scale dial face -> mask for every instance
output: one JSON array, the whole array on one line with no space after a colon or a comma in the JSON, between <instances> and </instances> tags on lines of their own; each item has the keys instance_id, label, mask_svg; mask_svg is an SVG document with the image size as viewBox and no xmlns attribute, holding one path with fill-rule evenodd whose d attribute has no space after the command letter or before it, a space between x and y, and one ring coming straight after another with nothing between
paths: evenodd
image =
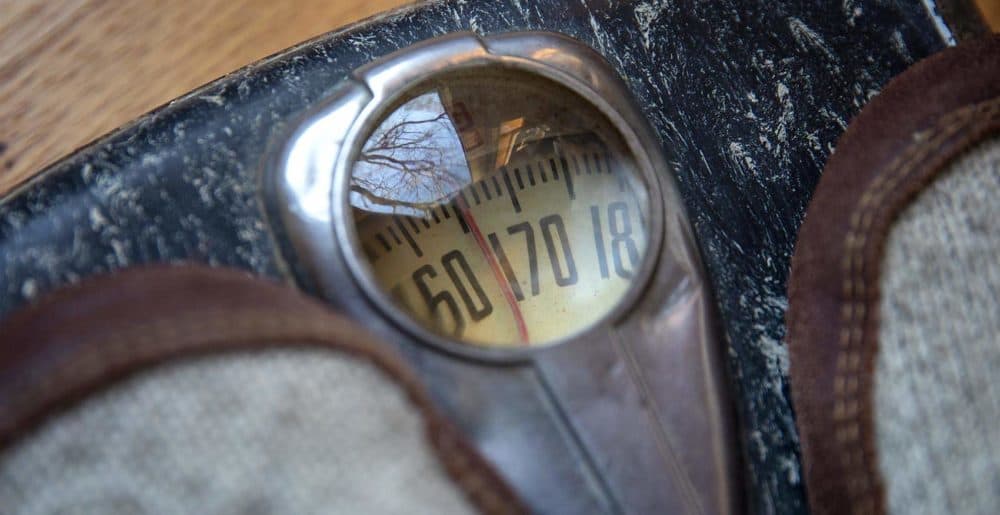
<instances>
[{"instance_id":1,"label":"scale dial face","mask_svg":"<svg viewBox=\"0 0 1000 515\"><path fill-rule=\"evenodd\" d=\"M382 113L351 166L349 199L358 254L369 276L367 283L403 318L447 340L475 346L517 348L561 342L607 319L638 284L647 257L652 181L643 175L624 138L604 114L584 98L550 79L509 69L481 68L442 75L418 85Z\"/></svg>"}]
</instances>

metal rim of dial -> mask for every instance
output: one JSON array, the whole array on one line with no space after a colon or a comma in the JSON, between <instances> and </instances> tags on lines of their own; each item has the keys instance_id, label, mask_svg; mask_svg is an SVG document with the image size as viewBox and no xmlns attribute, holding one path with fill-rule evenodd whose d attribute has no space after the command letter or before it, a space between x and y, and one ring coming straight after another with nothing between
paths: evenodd
<instances>
[{"instance_id":1,"label":"metal rim of dial","mask_svg":"<svg viewBox=\"0 0 1000 515\"><path fill-rule=\"evenodd\" d=\"M632 100L627 88L600 55L576 40L555 33L523 32L483 38L467 33L452 34L411 46L357 69L330 104L345 105L355 102L353 120L331 124L329 118L343 115L322 106L300 123L279 161L278 196L290 204L282 213L294 245L313 273L322 277L324 264L340 256L368 299L395 324L422 341L454 355L497 363L522 361L547 348L564 344L595 329L618 321L640 297L658 261L663 237L663 197L659 185L668 169L657 142ZM648 239L643 258L631 285L611 310L581 330L546 342L543 346L500 348L470 345L432 332L403 311L375 280L361 248L349 201L349 186L354 163L368 137L398 99L426 80L446 73L485 67L515 70L548 80L578 95L606 118L625 142L648 193ZM316 211L316 195L328 188L330 217L320 221L294 212L296 208ZM342 138L308 138L309 128L320 125L324 120L329 125L342 127ZM331 147L321 159L295 159L290 156L304 147L315 155L321 142ZM318 226L326 223L335 240L326 244L308 241L322 236ZM336 287L320 277L321 288ZM312 195L312 207L303 199ZM332 175L332 180L323 177L323 173Z\"/></svg>"}]
</instances>

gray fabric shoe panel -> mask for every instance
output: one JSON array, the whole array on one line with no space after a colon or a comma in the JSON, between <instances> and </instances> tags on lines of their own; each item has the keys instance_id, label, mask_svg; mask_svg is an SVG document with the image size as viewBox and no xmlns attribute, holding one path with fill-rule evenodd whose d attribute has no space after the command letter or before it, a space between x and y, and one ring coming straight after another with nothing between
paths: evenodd
<instances>
[{"instance_id":1,"label":"gray fabric shoe panel","mask_svg":"<svg viewBox=\"0 0 1000 515\"><path fill-rule=\"evenodd\" d=\"M41 429L0 457L0 512L7 514L200 514L469 513L473 510L428 446L419 412L406 399L401 389L371 364L347 356L319 350L276 350L193 359L157 368L119 384L46 423Z\"/></svg>"},{"instance_id":2,"label":"gray fabric shoe panel","mask_svg":"<svg viewBox=\"0 0 1000 515\"><path fill-rule=\"evenodd\" d=\"M885 481L891 514L1000 514L1000 356L1000 137L979 145L954 162L901 216L891 230L881 276L881 322L875 384L875 419L881 471Z\"/></svg>"}]
</instances>

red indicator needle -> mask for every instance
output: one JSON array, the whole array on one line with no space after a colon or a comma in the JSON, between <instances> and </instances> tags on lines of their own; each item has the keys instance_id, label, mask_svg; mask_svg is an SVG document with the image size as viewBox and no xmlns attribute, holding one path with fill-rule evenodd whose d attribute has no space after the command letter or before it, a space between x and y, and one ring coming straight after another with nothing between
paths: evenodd
<instances>
[{"instance_id":1,"label":"red indicator needle","mask_svg":"<svg viewBox=\"0 0 1000 515\"><path fill-rule=\"evenodd\" d=\"M526 324L515 297L496 257L487 243L463 197L458 195L456 204L459 208L461 215L490 267L501 291L514 316L520 340L523 345L528 345L530 341Z\"/></svg>"}]
</instances>

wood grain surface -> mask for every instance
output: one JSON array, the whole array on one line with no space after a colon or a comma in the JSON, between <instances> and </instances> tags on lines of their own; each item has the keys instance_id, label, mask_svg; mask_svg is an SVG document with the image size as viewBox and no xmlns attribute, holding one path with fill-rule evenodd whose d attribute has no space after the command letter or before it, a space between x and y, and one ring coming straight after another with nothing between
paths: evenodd
<instances>
[{"instance_id":1,"label":"wood grain surface","mask_svg":"<svg viewBox=\"0 0 1000 515\"><path fill-rule=\"evenodd\" d=\"M408 3L401 0L0 0L0 194L81 146L152 109L232 70L305 40L382 11Z\"/></svg>"},{"instance_id":2,"label":"wood grain surface","mask_svg":"<svg viewBox=\"0 0 1000 515\"><path fill-rule=\"evenodd\" d=\"M6 191L49 164L107 132L180 95L237 68L302 41L379 12L403 5L407 0L37 0L0 0L0 194ZM995 27L1000 27L1000 0L980 0Z\"/></svg>"}]
</instances>

